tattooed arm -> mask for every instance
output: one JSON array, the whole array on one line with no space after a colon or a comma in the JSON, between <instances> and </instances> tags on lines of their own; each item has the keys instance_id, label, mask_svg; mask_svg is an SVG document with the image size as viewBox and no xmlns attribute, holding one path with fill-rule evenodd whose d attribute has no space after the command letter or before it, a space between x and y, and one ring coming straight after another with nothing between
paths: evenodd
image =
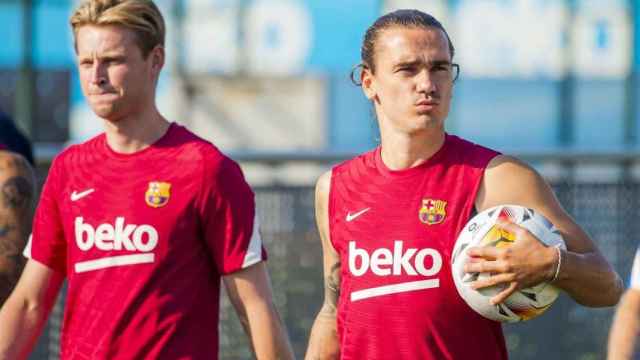
<instances>
[{"instance_id":1,"label":"tattooed arm","mask_svg":"<svg viewBox=\"0 0 640 360\"><path fill-rule=\"evenodd\" d=\"M2 305L8 297L17 282L25 263L22 253L30 233L35 189L34 173L26 160L20 155L6 151L0 151L0 305Z\"/></svg>"},{"instance_id":2,"label":"tattooed arm","mask_svg":"<svg viewBox=\"0 0 640 360\"><path fill-rule=\"evenodd\" d=\"M17 155L0 151L0 228L5 229L0 236L0 290L9 292L19 275L19 280L0 309L0 360L26 359L44 326L48 315L55 303L55 299L64 279L64 274L59 273L34 260L29 260L20 275L20 270L22 263L22 252L30 230L31 216L34 193L34 178L33 173L24 159Z\"/></svg>"},{"instance_id":3,"label":"tattooed arm","mask_svg":"<svg viewBox=\"0 0 640 360\"><path fill-rule=\"evenodd\" d=\"M340 354L336 320L338 302L340 290L340 269L341 265L339 256L331 244L329 231L328 204L331 176L331 170L320 177L316 186L316 219L322 244L323 254L324 284L324 291L325 295L324 302L316 318L312 328L307 352L305 359L309 360L324 359L338 359Z\"/></svg>"}]
</instances>

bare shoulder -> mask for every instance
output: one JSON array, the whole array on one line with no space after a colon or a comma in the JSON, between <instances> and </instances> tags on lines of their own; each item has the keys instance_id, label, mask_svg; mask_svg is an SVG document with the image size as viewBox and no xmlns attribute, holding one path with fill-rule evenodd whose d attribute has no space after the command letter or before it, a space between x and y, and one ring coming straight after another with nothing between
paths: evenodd
<instances>
[{"instance_id":1,"label":"bare shoulder","mask_svg":"<svg viewBox=\"0 0 640 360\"><path fill-rule=\"evenodd\" d=\"M565 210L556 197L551 187L543 177L532 167L520 160L510 156L500 155L493 159L487 167L480 188L476 197L476 207L478 211L502 204L514 204L528 207L538 211L553 223L562 233L569 250L577 252L597 251L593 241Z\"/></svg>"},{"instance_id":2,"label":"bare shoulder","mask_svg":"<svg viewBox=\"0 0 640 360\"><path fill-rule=\"evenodd\" d=\"M27 161L20 155L6 151L0 151L0 304L6 299L17 281L24 265L24 259L21 254L26 242L31 226L31 214L34 200L35 184L33 172Z\"/></svg>"},{"instance_id":3,"label":"bare shoulder","mask_svg":"<svg viewBox=\"0 0 640 360\"><path fill-rule=\"evenodd\" d=\"M322 237L328 233L328 221L329 195L331 184L332 171L330 170L321 175L317 181L315 191L315 206L316 220Z\"/></svg>"},{"instance_id":4,"label":"bare shoulder","mask_svg":"<svg viewBox=\"0 0 640 360\"><path fill-rule=\"evenodd\" d=\"M323 248L327 251L333 250L330 244L329 217L329 197L331 182L332 171L330 170L321 175L317 181L315 195L315 209L316 221L321 239L323 244Z\"/></svg>"},{"instance_id":5,"label":"bare shoulder","mask_svg":"<svg viewBox=\"0 0 640 360\"><path fill-rule=\"evenodd\" d=\"M550 187L543 177L533 168L529 165L514 157L505 155L500 155L492 159L485 170L484 176L478 193L476 199L476 206L479 211L501 204L517 204L537 208L550 201L554 203L556 202Z\"/></svg>"},{"instance_id":6,"label":"bare shoulder","mask_svg":"<svg viewBox=\"0 0 640 360\"><path fill-rule=\"evenodd\" d=\"M325 205L328 199L329 191L330 193L331 181L332 171L330 170L323 173L318 179L316 183L316 200L321 199L325 201Z\"/></svg>"},{"instance_id":7,"label":"bare shoulder","mask_svg":"<svg viewBox=\"0 0 640 360\"><path fill-rule=\"evenodd\" d=\"M507 155L498 155L491 160L488 165L485 172L485 178L503 177L507 180L527 181L542 180L542 178L538 172L532 167L518 158Z\"/></svg>"},{"instance_id":8,"label":"bare shoulder","mask_svg":"<svg viewBox=\"0 0 640 360\"><path fill-rule=\"evenodd\" d=\"M35 178L33 170L25 158L18 154L6 151L0 151L0 218L4 225L12 224L20 228L23 233L28 233L30 226L30 220L32 207L35 194Z\"/></svg>"},{"instance_id":9,"label":"bare shoulder","mask_svg":"<svg viewBox=\"0 0 640 360\"><path fill-rule=\"evenodd\" d=\"M33 171L31 167L25 158L18 154L6 151L0 151L0 205L10 208L14 208L26 206L33 196L35 183L35 179Z\"/></svg>"},{"instance_id":10,"label":"bare shoulder","mask_svg":"<svg viewBox=\"0 0 640 360\"><path fill-rule=\"evenodd\" d=\"M0 176L11 173L19 173L17 174L25 173L32 174L31 167L26 159L22 155L12 152L8 151L0 150L0 169L2 172Z\"/></svg>"}]
</instances>

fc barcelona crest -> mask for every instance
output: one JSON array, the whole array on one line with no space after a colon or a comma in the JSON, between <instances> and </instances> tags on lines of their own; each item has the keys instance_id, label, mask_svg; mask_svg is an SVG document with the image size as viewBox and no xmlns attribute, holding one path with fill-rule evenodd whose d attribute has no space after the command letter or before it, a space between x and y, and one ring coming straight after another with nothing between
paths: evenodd
<instances>
[{"instance_id":1,"label":"fc barcelona crest","mask_svg":"<svg viewBox=\"0 0 640 360\"><path fill-rule=\"evenodd\" d=\"M171 184L166 182L150 182L147 190L145 194L145 200L147 204L151 207L156 208L161 207L167 204L170 198L170 190Z\"/></svg>"},{"instance_id":2,"label":"fc barcelona crest","mask_svg":"<svg viewBox=\"0 0 640 360\"><path fill-rule=\"evenodd\" d=\"M445 209L447 202L442 200L426 199L422 199L422 206L419 211L419 217L420 221L428 225L434 225L440 223L445 219L446 213Z\"/></svg>"}]
</instances>

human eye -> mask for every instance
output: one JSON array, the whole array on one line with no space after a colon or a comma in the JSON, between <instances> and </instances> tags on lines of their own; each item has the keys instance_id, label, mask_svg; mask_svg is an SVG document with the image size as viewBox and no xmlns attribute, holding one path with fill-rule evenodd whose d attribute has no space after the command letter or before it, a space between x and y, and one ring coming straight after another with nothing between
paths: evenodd
<instances>
[{"instance_id":1,"label":"human eye","mask_svg":"<svg viewBox=\"0 0 640 360\"><path fill-rule=\"evenodd\" d=\"M93 60L89 58L82 58L80 59L79 60L79 65L83 67L88 67L92 65L93 64Z\"/></svg>"},{"instance_id":2,"label":"human eye","mask_svg":"<svg viewBox=\"0 0 640 360\"><path fill-rule=\"evenodd\" d=\"M413 74L416 72L416 67L412 65L404 65L397 68L396 72L406 76Z\"/></svg>"},{"instance_id":3,"label":"human eye","mask_svg":"<svg viewBox=\"0 0 640 360\"><path fill-rule=\"evenodd\" d=\"M115 65L123 63L125 59L121 56L111 56L103 59L103 61L107 64L111 64Z\"/></svg>"},{"instance_id":4,"label":"human eye","mask_svg":"<svg viewBox=\"0 0 640 360\"><path fill-rule=\"evenodd\" d=\"M451 70L451 65L449 64L437 64L432 67L432 71L434 72L443 73L449 73Z\"/></svg>"}]
</instances>

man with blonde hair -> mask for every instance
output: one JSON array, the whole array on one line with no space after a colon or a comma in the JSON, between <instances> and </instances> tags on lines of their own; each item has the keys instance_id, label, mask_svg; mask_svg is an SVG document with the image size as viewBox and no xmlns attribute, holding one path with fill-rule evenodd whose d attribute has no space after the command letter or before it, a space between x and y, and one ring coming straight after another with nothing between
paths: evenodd
<instances>
[{"instance_id":1,"label":"man with blonde hair","mask_svg":"<svg viewBox=\"0 0 640 360\"><path fill-rule=\"evenodd\" d=\"M28 263L14 291L0 311L0 359L18 359L26 357L44 324L64 278L69 280L61 340L61 358L67 359L215 359L218 355L218 329L220 278L224 280L227 291L251 340L257 359L293 358L286 333L274 307L255 211L254 196L237 164L225 156L215 147L177 124L168 122L158 111L155 102L155 89L165 58L164 46L165 27L161 13L151 0L90 0L82 3L71 17L81 85L90 107L104 122L106 132L82 144L71 146L54 159L36 211Z\"/></svg>"}]
</instances>

